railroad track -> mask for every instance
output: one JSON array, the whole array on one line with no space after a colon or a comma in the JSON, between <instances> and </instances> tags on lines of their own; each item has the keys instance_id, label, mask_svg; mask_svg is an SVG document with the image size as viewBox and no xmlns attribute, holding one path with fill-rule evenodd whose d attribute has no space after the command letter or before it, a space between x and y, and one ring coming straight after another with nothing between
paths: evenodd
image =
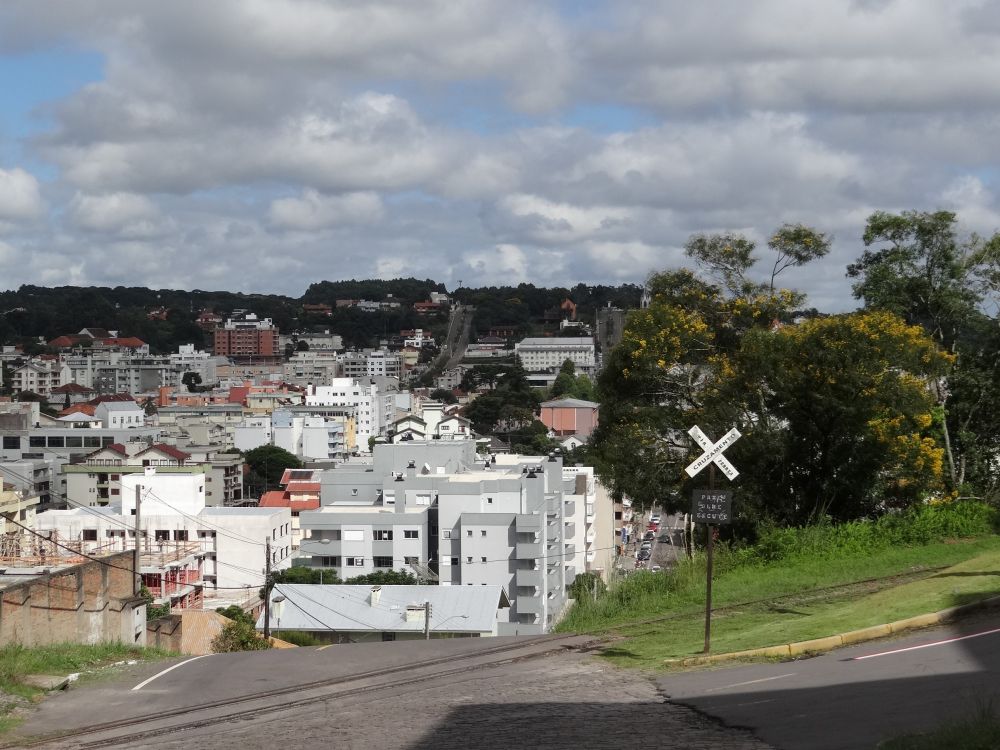
<instances>
[{"instance_id":1,"label":"railroad track","mask_svg":"<svg viewBox=\"0 0 1000 750\"><path fill-rule=\"evenodd\" d=\"M591 642L576 635L550 636L529 638L467 654L438 657L393 667L383 668L254 693L234 698L156 712L81 727L68 732L26 739L7 746L91 749L127 745L167 734L230 722L246 720L296 709L333 699L397 688L517 661L536 658L586 646Z\"/></svg>"}]
</instances>

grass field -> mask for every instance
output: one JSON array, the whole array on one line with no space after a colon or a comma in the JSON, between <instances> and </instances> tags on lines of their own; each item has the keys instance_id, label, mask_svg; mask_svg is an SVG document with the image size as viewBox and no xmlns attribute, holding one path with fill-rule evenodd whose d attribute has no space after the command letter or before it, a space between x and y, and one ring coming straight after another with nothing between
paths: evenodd
<instances>
[{"instance_id":1,"label":"grass field","mask_svg":"<svg viewBox=\"0 0 1000 750\"><path fill-rule=\"evenodd\" d=\"M63 676L74 673L81 673L81 679L87 679L107 672L107 668L118 662L133 661L150 661L176 655L156 649L140 648L120 643L107 643L91 645L68 643L29 648L14 644L0 648L0 725L0 732L7 731L19 721L15 710L40 699L44 691L23 682L27 676L44 674Z\"/></svg>"},{"instance_id":2,"label":"grass field","mask_svg":"<svg viewBox=\"0 0 1000 750\"><path fill-rule=\"evenodd\" d=\"M889 740L879 744L878 750L939 750L945 748L949 750L994 750L1000 746L1000 715L990 703L979 707L972 715L964 719L945 723L934 731L923 734L907 735Z\"/></svg>"},{"instance_id":3,"label":"grass field","mask_svg":"<svg viewBox=\"0 0 1000 750\"><path fill-rule=\"evenodd\" d=\"M734 567L719 574L713 582L713 653L721 653L821 637L949 607L1000 592L1000 536L985 537L887 549L829 558L806 556L788 558L772 564ZM701 652L704 638L704 566L697 560L672 573L636 573L595 601L580 601L560 625L558 630L597 633L623 637L607 647L604 655L621 666L664 668L663 659L691 656Z\"/></svg>"}]
</instances>

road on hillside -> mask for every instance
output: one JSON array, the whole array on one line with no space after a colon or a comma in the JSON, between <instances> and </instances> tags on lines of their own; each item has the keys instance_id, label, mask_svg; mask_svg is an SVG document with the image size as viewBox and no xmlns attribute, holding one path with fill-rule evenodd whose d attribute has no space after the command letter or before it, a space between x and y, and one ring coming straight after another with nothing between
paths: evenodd
<instances>
[{"instance_id":1,"label":"road on hillside","mask_svg":"<svg viewBox=\"0 0 1000 750\"><path fill-rule=\"evenodd\" d=\"M17 733L30 740L57 730L76 733L43 744L47 748L156 748L160 750L314 748L343 748L351 750L508 750L511 746L552 750L617 750L633 747L638 729L644 729L642 747L680 747L692 750L767 750L767 746L744 731L722 727L687 708L667 704L647 678L637 673L611 669L582 651L566 649L587 644L590 638L550 636L526 638L480 638L378 643L213 655L193 660L178 660L169 672L164 664L137 666L117 680L100 680L48 699Z\"/></svg>"},{"instance_id":2,"label":"road on hillside","mask_svg":"<svg viewBox=\"0 0 1000 750\"><path fill-rule=\"evenodd\" d=\"M834 651L818 657L786 662L671 675L658 680L658 685L673 703L692 707L729 725L749 728L764 741L784 750L871 750L881 740L909 732L929 730L947 719L961 718L992 700L994 707L1000 704L1000 615L995 613L902 638L885 640Z\"/></svg>"}]
</instances>

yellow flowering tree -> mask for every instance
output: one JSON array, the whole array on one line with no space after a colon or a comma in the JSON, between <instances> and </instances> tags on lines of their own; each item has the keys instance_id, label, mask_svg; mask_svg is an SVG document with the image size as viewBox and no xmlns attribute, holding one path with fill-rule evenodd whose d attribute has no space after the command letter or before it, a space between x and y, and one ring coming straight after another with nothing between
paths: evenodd
<instances>
[{"instance_id":1,"label":"yellow flowering tree","mask_svg":"<svg viewBox=\"0 0 1000 750\"><path fill-rule=\"evenodd\" d=\"M719 385L717 410L744 425L747 436L732 453L744 470L740 496L759 514L780 522L798 523L863 517L923 499L942 490L943 451L932 435L932 414L935 404L931 386L947 370L952 356L942 352L920 327L907 325L901 318L885 311L823 317L776 329L751 331L743 340L732 367Z\"/></svg>"}]
</instances>

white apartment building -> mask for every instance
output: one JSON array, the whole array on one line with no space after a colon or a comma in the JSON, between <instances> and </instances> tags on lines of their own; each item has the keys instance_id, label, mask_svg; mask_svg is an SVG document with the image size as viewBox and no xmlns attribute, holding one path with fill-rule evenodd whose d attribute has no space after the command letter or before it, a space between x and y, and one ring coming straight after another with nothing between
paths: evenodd
<instances>
[{"instance_id":1,"label":"white apartment building","mask_svg":"<svg viewBox=\"0 0 1000 750\"><path fill-rule=\"evenodd\" d=\"M571 360L579 371L589 375L593 374L596 362L594 342L592 338L583 337L577 338L554 338L526 338L515 344L515 354L519 357L524 368L527 372L557 371L566 360Z\"/></svg>"},{"instance_id":2,"label":"white apartment building","mask_svg":"<svg viewBox=\"0 0 1000 750\"><path fill-rule=\"evenodd\" d=\"M273 570L288 568L291 563L291 511L287 508L204 507L204 490L199 491L191 476L158 474L152 467L147 473L123 477L123 504L91 509L52 510L36 515L36 529L44 535L54 531L59 542L81 544L81 551L88 554L113 550L134 548L134 487L140 486L141 504L140 524L144 532L143 552L156 554L158 543L165 553L180 544L197 546L192 552L200 558L206 594L218 589L221 594L245 587L249 591L262 585L267 546L270 542Z\"/></svg>"},{"instance_id":3,"label":"white apartment building","mask_svg":"<svg viewBox=\"0 0 1000 750\"><path fill-rule=\"evenodd\" d=\"M295 410L277 409L270 416L248 417L236 428L235 447L242 451L252 450L263 445L275 445L304 460L326 460L346 457L356 449L353 417L343 414L331 415L311 414L307 410Z\"/></svg>"},{"instance_id":4,"label":"white apartment building","mask_svg":"<svg viewBox=\"0 0 1000 750\"><path fill-rule=\"evenodd\" d=\"M355 411L355 433L357 449L363 452L368 451L369 439L387 434L394 417L394 394L398 389L392 379L384 378L373 378L362 381L350 378L334 378L329 386L307 386L305 401L306 406L352 406Z\"/></svg>"},{"instance_id":5,"label":"white apartment building","mask_svg":"<svg viewBox=\"0 0 1000 750\"><path fill-rule=\"evenodd\" d=\"M18 393L26 391L47 397L53 388L72 381L72 373L69 367L61 360L51 360L33 359L12 371L11 382L11 387L14 392Z\"/></svg>"},{"instance_id":6,"label":"white apartment building","mask_svg":"<svg viewBox=\"0 0 1000 750\"><path fill-rule=\"evenodd\" d=\"M479 459L474 442L455 440L376 445L372 464L347 464L322 472L321 510L299 514L303 536L299 552L312 566L331 568L344 578L384 569L423 570L428 566L436 572L441 586L496 584L507 590L513 605L509 623L502 624L501 634L546 632L560 616L576 573L588 569L587 559L599 562L598 548L614 548L613 507L599 508L591 469L563 467L560 458L508 456ZM607 516L601 534L596 521L600 512Z\"/></svg>"},{"instance_id":7,"label":"white apartment building","mask_svg":"<svg viewBox=\"0 0 1000 750\"><path fill-rule=\"evenodd\" d=\"M333 379L342 375L343 368L340 355L332 351L318 351L311 349L307 351L296 351L289 360L283 364L283 378L285 382L297 385L304 385L329 382Z\"/></svg>"}]
</instances>

